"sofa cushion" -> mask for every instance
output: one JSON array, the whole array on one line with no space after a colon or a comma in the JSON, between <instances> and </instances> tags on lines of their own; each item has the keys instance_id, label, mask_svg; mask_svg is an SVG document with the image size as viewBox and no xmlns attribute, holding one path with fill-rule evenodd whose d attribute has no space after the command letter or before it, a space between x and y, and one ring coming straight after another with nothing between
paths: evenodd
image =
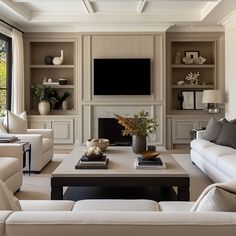
<instances>
[{"instance_id":1,"label":"sofa cushion","mask_svg":"<svg viewBox=\"0 0 236 236\"><path fill-rule=\"evenodd\" d=\"M208 193L201 201L198 206L196 210L196 212L211 211L217 211L232 212L236 212L236 194L226 191L225 190L218 187L213 187Z\"/></svg>"},{"instance_id":2,"label":"sofa cushion","mask_svg":"<svg viewBox=\"0 0 236 236\"><path fill-rule=\"evenodd\" d=\"M211 118L208 123L206 127L206 129L204 133L204 139L205 139L211 142L216 142L217 139L222 127L223 123L227 122L228 121L224 119L224 120L217 121L214 117L211 117Z\"/></svg>"},{"instance_id":3,"label":"sofa cushion","mask_svg":"<svg viewBox=\"0 0 236 236\"><path fill-rule=\"evenodd\" d=\"M75 203L74 201L66 200L60 201L62 200L24 200L20 200L21 209L24 211L71 211Z\"/></svg>"},{"instance_id":4,"label":"sofa cushion","mask_svg":"<svg viewBox=\"0 0 236 236\"><path fill-rule=\"evenodd\" d=\"M95 211L99 210L110 211L159 211L159 205L157 202L150 200L126 200L100 199L98 200L81 200L76 202L73 208L73 211Z\"/></svg>"},{"instance_id":5,"label":"sofa cushion","mask_svg":"<svg viewBox=\"0 0 236 236\"><path fill-rule=\"evenodd\" d=\"M235 153L231 155L221 156L217 161L217 168L227 176L230 178L235 178L236 180L236 151L235 149Z\"/></svg>"},{"instance_id":6,"label":"sofa cushion","mask_svg":"<svg viewBox=\"0 0 236 236\"><path fill-rule=\"evenodd\" d=\"M159 202L160 211L164 211L168 212L167 211L171 212L176 211L190 211L193 206L195 202L178 201L163 201Z\"/></svg>"},{"instance_id":7,"label":"sofa cushion","mask_svg":"<svg viewBox=\"0 0 236 236\"><path fill-rule=\"evenodd\" d=\"M43 153L52 148L53 146L53 139L48 138L44 138L42 139L43 145Z\"/></svg>"},{"instance_id":8,"label":"sofa cushion","mask_svg":"<svg viewBox=\"0 0 236 236\"><path fill-rule=\"evenodd\" d=\"M26 112L24 112L17 114L17 115L9 111L7 111L7 113L4 119L4 124L3 122L4 128L9 132L7 133L22 134L27 132L27 117Z\"/></svg>"},{"instance_id":9,"label":"sofa cushion","mask_svg":"<svg viewBox=\"0 0 236 236\"><path fill-rule=\"evenodd\" d=\"M0 179L2 179L4 181L9 177L14 174L19 170L20 163L18 158L8 157L1 157L0 160Z\"/></svg>"},{"instance_id":10,"label":"sofa cushion","mask_svg":"<svg viewBox=\"0 0 236 236\"><path fill-rule=\"evenodd\" d=\"M207 140L203 139L196 139L192 140L190 144L192 149L200 155L201 155L201 154L204 149L205 148L213 145L215 144L213 144Z\"/></svg>"},{"instance_id":11,"label":"sofa cushion","mask_svg":"<svg viewBox=\"0 0 236 236\"><path fill-rule=\"evenodd\" d=\"M216 141L217 144L227 146L234 148L236 148L236 124L234 124L227 122L229 123L224 123L222 127L221 131Z\"/></svg>"},{"instance_id":12,"label":"sofa cushion","mask_svg":"<svg viewBox=\"0 0 236 236\"><path fill-rule=\"evenodd\" d=\"M236 150L235 150L232 148L215 144L211 143L213 144L205 148L201 151L201 156L210 163L214 165L215 166L217 166L217 161L219 157L229 155L236 154Z\"/></svg>"},{"instance_id":13,"label":"sofa cushion","mask_svg":"<svg viewBox=\"0 0 236 236\"><path fill-rule=\"evenodd\" d=\"M19 201L7 187L5 183L0 179L0 210L7 210L16 211L20 211L21 209L19 202Z\"/></svg>"}]
</instances>

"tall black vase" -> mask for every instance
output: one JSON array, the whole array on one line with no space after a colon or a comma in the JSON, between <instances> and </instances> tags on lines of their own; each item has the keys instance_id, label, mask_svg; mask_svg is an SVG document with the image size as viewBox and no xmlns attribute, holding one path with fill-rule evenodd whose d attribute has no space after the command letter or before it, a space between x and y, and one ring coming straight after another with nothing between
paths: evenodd
<instances>
[{"instance_id":1,"label":"tall black vase","mask_svg":"<svg viewBox=\"0 0 236 236\"><path fill-rule=\"evenodd\" d=\"M139 154L145 151L146 149L146 136L141 136L133 135L132 138L132 148L134 153Z\"/></svg>"}]
</instances>

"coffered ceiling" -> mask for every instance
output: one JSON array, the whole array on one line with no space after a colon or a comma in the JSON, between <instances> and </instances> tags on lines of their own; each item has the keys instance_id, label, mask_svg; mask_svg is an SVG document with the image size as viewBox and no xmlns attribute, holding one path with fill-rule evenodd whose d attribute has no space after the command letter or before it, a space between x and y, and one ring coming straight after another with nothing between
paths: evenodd
<instances>
[{"instance_id":1,"label":"coffered ceiling","mask_svg":"<svg viewBox=\"0 0 236 236\"><path fill-rule=\"evenodd\" d=\"M105 30L112 31L127 30L132 31L139 30L148 31L152 30L159 31L163 31L174 25L181 26L189 26L194 27L198 26L211 27L219 27L219 22L232 13L236 8L236 0L0 0L0 13L1 17L20 26L25 31L43 31L47 30L60 31L100 31Z\"/></svg>"}]
</instances>

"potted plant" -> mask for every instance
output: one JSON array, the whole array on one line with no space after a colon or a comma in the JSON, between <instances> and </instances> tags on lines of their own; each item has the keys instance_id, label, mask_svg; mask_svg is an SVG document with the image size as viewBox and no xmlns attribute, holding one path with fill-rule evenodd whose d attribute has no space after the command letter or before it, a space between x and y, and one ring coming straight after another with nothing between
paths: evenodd
<instances>
[{"instance_id":1,"label":"potted plant","mask_svg":"<svg viewBox=\"0 0 236 236\"><path fill-rule=\"evenodd\" d=\"M132 115L134 116L130 118L128 117L124 117L117 114L115 114L116 119L117 119L119 124L120 124L125 128L122 132L123 135L132 135L132 143L133 151L136 153L141 153L145 151L146 149L146 138L149 134L153 134L156 132L158 125L154 118L150 117L150 113L143 111L142 111Z\"/></svg>"},{"instance_id":2,"label":"potted plant","mask_svg":"<svg viewBox=\"0 0 236 236\"><path fill-rule=\"evenodd\" d=\"M38 85L32 85L31 90L32 88L32 92L36 99L38 103L38 109L40 114L42 115L46 115L49 113L50 109L50 105L51 105L59 101L60 98L57 92L49 86L48 86L40 84Z\"/></svg>"}]
</instances>

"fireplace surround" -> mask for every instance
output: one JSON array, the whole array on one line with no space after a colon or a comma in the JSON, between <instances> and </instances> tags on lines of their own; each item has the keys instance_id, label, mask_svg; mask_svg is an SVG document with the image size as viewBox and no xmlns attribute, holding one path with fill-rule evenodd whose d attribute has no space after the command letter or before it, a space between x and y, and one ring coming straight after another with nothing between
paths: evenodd
<instances>
[{"instance_id":1,"label":"fireplace surround","mask_svg":"<svg viewBox=\"0 0 236 236\"><path fill-rule=\"evenodd\" d=\"M132 137L130 136L123 136L122 133L123 127L118 123L117 119L113 118L98 118L98 137L100 138L104 138L109 139L110 143L110 145L117 146L131 146L132 144Z\"/></svg>"}]
</instances>

